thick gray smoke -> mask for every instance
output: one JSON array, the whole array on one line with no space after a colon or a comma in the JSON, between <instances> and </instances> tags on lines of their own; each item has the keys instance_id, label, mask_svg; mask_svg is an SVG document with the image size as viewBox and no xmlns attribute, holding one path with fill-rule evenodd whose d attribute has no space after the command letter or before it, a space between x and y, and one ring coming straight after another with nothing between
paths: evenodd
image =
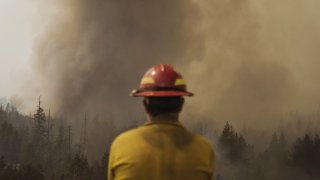
<instances>
[{"instance_id":1,"label":"thick gray smoke","mask_svg":"<svg viewBox=\"0 0 320 180\"><path fill-rule=\"evenodd\" d=\"M182 119L196 121L208 119L216 126L228 120L240 125L265 127L273 125L287 113L293 110L312 107L319 102L319 53L318 49L320 42L319 36L320 28L318 8L320 4L318 1L235 0L200 0L196 1L188 0L133 0L129 1L119 0L94 0L90 1L80 0L50 0L42 3L40 13L43 28L36 41L32 61L37 77L36 86L55 112L74 119L82 118L85 111L93 118L98 114L102 121L111 121L120 126L143 117L143 110L138 99L128 97L129 91L137 86L143 73L151 66L158 63L170 63L175 65L187 79L189 89L197 95L187 100L187 104ZM103 147L103 136L100 136L101 147L95 149Z\"/></svg>"},{"instance_id":2,"label":"thick gray smoke","mask_svg":"<svg viewBox=\"0 0 320 180\"><path fill-rule=\"evenodd\" d=\"M270 124L271 119L297 109L306 109L316 106L319 102L318 92L319 88L319 74L317 68L319 64L319 54L317 50L319 42L319 27L317 8L320 4L315 1L302 2L298 1L252 1L248 0L238 1L228 0L230 1L201 1L200 5L203 15L203 22L202 31L205 37L205 54L203 58L192 61L191 65L187 65L186 71L193 69L194 73L188 73L187 79L191 80L193 87L198 96L197 105L200 109L201 114L211 114L219 119L232 120Z\"/></svg>"},{"instance_id":3,"label":"thick gray smoke","mask_svg":"<svg viewBox=\"0 0 320 180\"><path fill-rule=\"evenodd\" d=\"M196 4L182 0L172 2L168 0L162 1L151 0L137 1L100 0L92 1L79 0L59 1L54 0L43 5L46 12L47 23L37 42L33 59L34 66L41 79L40 87L47 98L52 105L54 110L60 113L75 115L82 111L88 111L94 113L111 114L115 115L119 121L128 119L128 115L140 109L128 96L131 90L137 87L141 77L148 67L158 63L171 63L187 61L198 55L202 40L201 36L194 31L201 24L200 9Z\"/></svg>"},{"instance_id":4,"label":"thick gray smoke","mask_svg":"<svg viewBox=\"0 0 320 180\"><path fill-rule=\"evenodd\" d=\"M110 133L106 123L113 121L116 126L127 126L133 122L144 119L143 109L138 99L133 99L128 96L132 89L137 87L144 72L151 66L158 63L167 63L188 62L191 58L195 59L202 53L197 50L202 49L203 37L195 30L201 23L201 12L198 5L190 1L180 0L175 1L165 0L160 1L154 0L135 0L131 1L115 0L96 0L92 1L80 0L52 0L42 4L42 10L40 15L44 17L44 27L37 41L32 62L36 71L42 95L53 111L74 120L75 124L83 124L84 112L88 113L88 128L92 135L90 141L94 145L91 150L97 150L96 158L101 157L101 151L106 150L106 134ZM96 121L91 121L94 117Z\"/></svg>"}]
</instances>

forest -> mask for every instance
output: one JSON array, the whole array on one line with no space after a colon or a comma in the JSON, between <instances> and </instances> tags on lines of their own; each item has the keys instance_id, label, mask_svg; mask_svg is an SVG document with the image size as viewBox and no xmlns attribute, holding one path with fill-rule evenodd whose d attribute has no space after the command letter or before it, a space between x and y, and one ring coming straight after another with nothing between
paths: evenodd
<instances>
[{"instance_id":1,"label":"forest","mask_svg":"<svg viewBox=\"0 0 320 180\"><path fill-rule=\"evenodd\" d=\"M73 138L72 127L68 126L62 118L52 118L49 111L47 116L39 100L39 104L34 114L27 116L18 112L17 108L12 105L0 106L0 179L11 180L44 180L42 179L90 180L107 179L108 149L102 154L100 159L89 163L86 153L84 141L79 144L73 143ZM210 142L214 145L216 153L216 159L215 180L246 180L294 180L296 179L315 180L320 178L320 139L318 133L307 133L303 136L298 138L291 144L289 144L283 132L274 132L266 149L262 152L257 153L254 146L249 144L242 134L237 132L229 122L226 123L222 131L216 136L217 142ZM204 134L209 133L203 128L199 128L197 133ZM119 129L117 133L112 135L113 137L128 129Z\"/></svg>"},{"instance_id":2,"label":"forest","mask_svg":"<svg viewBox=\"0 0 320 180\"><path fill-rule=\"evenodd\" d=\"M101 161L94 162L93 164L89 164L87 158L81 145L72 143L72 127L66 125L66 123L60 118L54 119L50 117L50 114L46 115L39 101L39 104L35 113L33 116L26 116L19 113L15 107L8 104L5 108L0 106L0 180L31 180L54 179L106 179L107 160L108 156L107 152L101 156Z\"/></svg>"}]
</instances>

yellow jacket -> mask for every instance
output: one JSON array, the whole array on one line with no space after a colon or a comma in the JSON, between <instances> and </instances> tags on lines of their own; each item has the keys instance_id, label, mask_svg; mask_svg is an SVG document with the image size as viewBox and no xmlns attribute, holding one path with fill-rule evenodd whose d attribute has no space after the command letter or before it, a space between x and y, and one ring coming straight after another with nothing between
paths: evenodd
<instances>
[{"instance_id":1,"label":"yellow jacket","mask_svg":"<svg viewBox=\"0 0 320 180\"><path fill-rule=\"evenodd\" d=\"M111 145L108 173L108 179L111 180L210 180L213 174L214 160L214 153L210 144L202 137L192 133L185 129L178 121L175 122L165 119L160 121L150 121L135 129L126 132L118 136Z\"/></svg>"}]
</instances>

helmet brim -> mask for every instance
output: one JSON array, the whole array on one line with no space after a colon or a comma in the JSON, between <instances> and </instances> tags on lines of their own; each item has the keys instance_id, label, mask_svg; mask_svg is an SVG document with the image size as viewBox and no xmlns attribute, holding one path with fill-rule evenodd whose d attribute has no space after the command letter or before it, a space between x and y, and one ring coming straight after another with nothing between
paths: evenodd
<instances>
[{"instance_id":1,"label":"helmet brim","mask_svg":"<svg viewBox=\"0 0 320 180\"><path fill-rule=\"evenodd\" d=\"M165 97L182 96L193 96L193 93L189 92L177 91L139 91L141 92L137 91L133 91L130 95L130 96L137 97Z\"/></svg>"}]
</instances>

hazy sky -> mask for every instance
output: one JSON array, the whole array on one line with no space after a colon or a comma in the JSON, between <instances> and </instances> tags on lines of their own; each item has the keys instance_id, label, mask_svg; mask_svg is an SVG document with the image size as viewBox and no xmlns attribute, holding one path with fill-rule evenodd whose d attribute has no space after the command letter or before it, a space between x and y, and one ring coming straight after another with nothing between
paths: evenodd
<instances>
[{"instance_id":1,"label":"hazy sky","mask_svg":"<svg viewBox=\"0 0 320 180\"><path fill-rule=\"evenodd\" d=\"M0 23L1 21L0 30L0 94L0 98L5 96L8 97L17 93L21 88L22 81L26 75L28 77L30 67L27 62L28 62L31 53L34 34L32 30L34 22L32 22L36 9L33 3L29 0L0 0Z\"/></svg>"}]
</instances>

